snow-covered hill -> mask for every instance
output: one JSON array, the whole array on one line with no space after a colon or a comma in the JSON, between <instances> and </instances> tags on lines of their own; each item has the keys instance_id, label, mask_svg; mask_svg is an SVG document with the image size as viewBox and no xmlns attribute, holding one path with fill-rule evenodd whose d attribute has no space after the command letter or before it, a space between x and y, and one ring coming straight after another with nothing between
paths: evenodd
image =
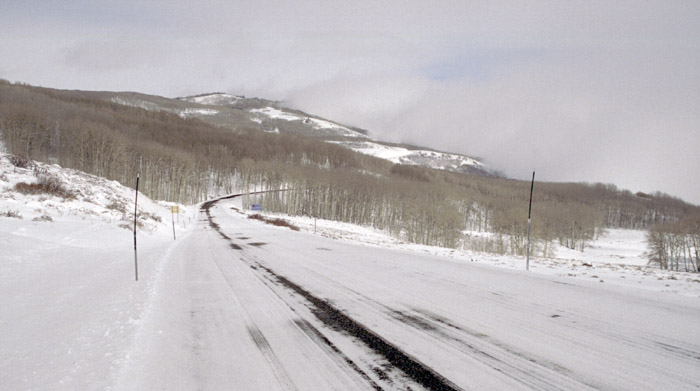
<instances>
[{"instance_id":1,"label":"snow-covered hill","mask_svg":"<svg viewBox=\"0 0 700 391\"><path fill-rule=\"evenodd\" d=\"M184 118L196 118L215 125L232 128L256 128L267 133L284 133L297 134L324 139L355 151L390 161L396 164L418 165L431 168L463 173L470 173L493 176L495 172L477 159L463 155L448 153L417 147L408 147L384 143L369 137L367 131L342 124L297 110L286 108L282 103L258 98L251 98L223 93L213 93L175 99L169 99L138 94L120 93L113 93L108 97L113 102L153 110L165 110L176 114Z\"/></svg>"}]
</instances>

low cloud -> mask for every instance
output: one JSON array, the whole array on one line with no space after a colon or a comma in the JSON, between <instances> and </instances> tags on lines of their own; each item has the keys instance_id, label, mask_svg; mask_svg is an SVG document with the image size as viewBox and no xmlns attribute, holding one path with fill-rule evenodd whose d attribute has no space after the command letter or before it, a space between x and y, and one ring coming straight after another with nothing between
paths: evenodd
<instances>
[{"instance_id":1,"label":"low cloud","mask_svg":"<svg viewBox=\"0 0 700 391\"><path fill-rule=\"evenodd\" d=\"M552 62L553 55L488 79L462 79L445 82L419 78L368 80L357 79L329 81L292 95L291 101L297 106L370 129L380 139L414 143L481 157L491 165L514 177L526 178L534 168L539 172L538 178L553 181L611 182L634 191L663 191L679 195L700 204L700 187L691 179L700 163L697 149L700 138L700 119L696 106L700 100L700 79L696 70L670 60L673 56L663 53L656 59L630 52L625 59L566 54Z\"/></svg>"}]
</instances>

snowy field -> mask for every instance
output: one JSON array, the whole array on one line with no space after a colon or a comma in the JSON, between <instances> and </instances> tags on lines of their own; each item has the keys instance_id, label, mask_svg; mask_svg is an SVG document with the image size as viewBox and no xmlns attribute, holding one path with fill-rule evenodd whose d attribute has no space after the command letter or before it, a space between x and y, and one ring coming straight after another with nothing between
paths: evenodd
<instances>
[{"instance_id":1,"label":"snowy field","mask_svg":"<svg viewBox=\"0 0 700 391\"><path fill-rule=\"evenodd\" d=\"M529 269L532 273L588 280L634 287L645 290L676 293L692 297L700 298L700 274L660 270L652 266L647 266L645 235L644 231L617 229L609 229L582 252L560 246L556 247L556 256L552 258L531 257ZM525 270L525 259L521 257L467 251L406 243L392 237L383 232L366 227L326 220L316 220L312 218L265 213L267 216L285 218L303 230L312 234L354 244L434 255L461 262L477 263L517 270Z\"/></svg>"},{"instance_id":2,"label":"snowy field","mask_svg":"<svg viewBox=\"0 0 700 391\"><path fill-rule=\"evenodd\" d=\"M524 271L524 259L402 243L372 229L334 222L281 216L301 228L300 233L248 219L236 198L211 205L207 213L196 206L183 206L174 241L169 204L153 202L140 195L139 282L134 282L132 191L111 181L43 164L38 171L60 178L76 199L13 192L15 183L36 181L34 170L13 167L5 156L0 157L0 331L0 388L9 390L142 389L348 390L381 389L696 389L700 387L700 275L668 272L646 267L643 257L643 232L611 230L583 253L558 250L558 259L531 259L531 272Z\"/></svg>"}]
</instances>

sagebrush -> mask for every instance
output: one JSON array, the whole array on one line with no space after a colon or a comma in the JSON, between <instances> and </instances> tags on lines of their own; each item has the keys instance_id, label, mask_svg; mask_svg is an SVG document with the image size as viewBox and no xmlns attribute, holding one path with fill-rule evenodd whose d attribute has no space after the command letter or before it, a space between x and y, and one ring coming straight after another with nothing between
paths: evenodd
<instances>
[{"instance_id":1,"label":"sagebrush","mask_svg":"<svg viewBox=\"0 0 700 391\"><path fill-rule=\"evenodd\" d=\"M20 182L15 185L15 190L23 194L33 195L36 194L47 194L63 198L64 199L76 199L76 194L65 187L59 178L49 175L43 174L38 176L36 183L30 183Z\"/></svg>"}]
</instances>

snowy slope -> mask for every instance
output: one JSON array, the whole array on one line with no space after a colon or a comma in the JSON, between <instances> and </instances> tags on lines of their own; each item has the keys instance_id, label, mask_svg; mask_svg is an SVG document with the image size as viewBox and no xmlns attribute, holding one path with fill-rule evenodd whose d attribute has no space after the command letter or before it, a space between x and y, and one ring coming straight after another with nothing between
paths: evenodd
<instances>
[{"instance_id":1,"label":"snowy slope","mask_svg":"<svg viewBox=\"0 0 700 391\"><path fill-rule=\"evenodd\" d=\"M396 164L418 165L436 169L458 172L488 172L487 168L484 164L477 160L466 156L428 150L414 149L409 149L396 146L392 146L370 141L330 141L334 143L364 154L373 156L390 161Z\"/></svg>"},{"instance_id":2,"label":"snowy slope","mask_svg":"<svg viewBox=\"0 0 700 391\"><path fill-rule=\"evenodd\" d=\"M1 154L0 162L0 214L17 214L18 218L39 221L50 221L63 217L110 222L116 225L126 225L133 224L133 205L134 191L116 182L75 170L61 168L60 166L34 162L27 168L16 167L10 161L10 155ZM143 196L139 211L139 225L145 230L150 232L158 229L166 215L166 206L154 202ZM55 178L74 198L65 198L46 193L32 194L23 194L14 189L17 183L37 183L40 177Z\"/></svg>"},{"instance_id":3,"label":"snowy slope","mask_svg":"<svg viewBox=\"0 0 700 391\"><path fill-rule=\"evenodd\" d=\"M418 148L407 148L395 145L391 146L373 139L367 135L367 131L347 126L296 110L285 108L281 103L258 98L250 98L222 93L216 93L173 99L129 93L110 93L108 99L115 103L152 110L164 110L178 115L183 118L195 118L214 125L235 129L243 127L256 128L264 132L296 134L323 139L361 153L370 155L399 164L419 165L431 168L464 173L472 173L491 176L495 173L479 160L467 156Z\"/></svg>"},{"instance_id":4,"label":"snowy slope","mask_svg":"<svg viewBox=\"0 0 700 391\"><path fill-rule=\"evenodd\" d=\"M112 383L115 372L126 361L149 300L155 294L154 283L173 240L171 223L167 205L153 202L143 195L139 197L139 227L137 236L139 253L139 283L134 283L133 203L134 191L108 180L57 166L38 163L29 168L19 168L11 164L6 154L0 157L0 316L0 363L0 388L8 390L51 389L105 389ZM25 195L14 190L16 183L36 183L36 173L57 177L76 198L70 199L45 194ZM185 232L182 222L192 219L183 214L177 229L178 235Z\"/></svg>"},{"instance_id":5,"label":"snowy slope","mask_svg":"<svg viewBox=\"0 0 700 391\"><path fill-rule=\"evenodd\" d=\"M325 130L329 132L329 135L354 138L367 138L367 136L354 130L333 122L301 114L272 107L264 107L266 108L254 109L250 109L249 112L253 114L256 119L262 121L262 118L278 119L293 122L298 122L317 130Z\"/></svg>"},{"instance_id":6,"label":"snowy slope","mask_svg":"<svg viewBox=\"0 0 700 391\"><path fill-rule=\"evenodd\" d=\"M198 96L191 97L181 98L182 100L204 105L214 105L223 106L236 104L245 98L241 96L237 96L223 93L215 93L211 94L207 94Z\"/></svg>"},{"instance_id":7,"label":"snowy slope","mask_svg":"<svg viewBox=\"0 0 700 391\"><path fill-rule=\"evenodd\" d=\"M179 112L179 116L183 118L194 117L204 115L204 116L208 116L215 115L219 113L219 111L211 109L201 109L189 108L183 110Z\"/></svg>"}]
</instances>

